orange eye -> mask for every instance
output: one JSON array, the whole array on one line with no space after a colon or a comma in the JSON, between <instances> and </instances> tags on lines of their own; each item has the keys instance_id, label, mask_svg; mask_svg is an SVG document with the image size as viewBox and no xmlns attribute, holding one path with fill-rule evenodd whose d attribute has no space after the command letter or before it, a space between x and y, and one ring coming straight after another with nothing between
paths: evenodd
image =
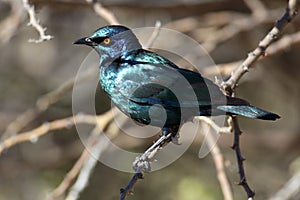
<instances>
[{"instance_id":1,"label":"orange eye","mask_svg":"<svg viewBox=\"0 0 300 200\"><path fill-rule=\"evenodd\" d=\"M110 38L106 38L103 40L104 44L108 45L110 42Z\"/></svg>"}]
</instances>

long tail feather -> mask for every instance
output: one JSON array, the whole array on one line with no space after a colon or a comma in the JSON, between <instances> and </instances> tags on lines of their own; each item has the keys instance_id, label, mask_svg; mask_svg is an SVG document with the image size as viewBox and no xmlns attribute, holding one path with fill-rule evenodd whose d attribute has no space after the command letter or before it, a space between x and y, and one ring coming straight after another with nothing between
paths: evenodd
<instances>
[{"instance_id":1,"label":"long tail feather","mask_svg":"<svg viewBox=\"0 0 300 200\"><path fill-rule=\"evenodd\" d=\"M223 106L217 106L217 109L224 111L230 114L234 114L244 116L246 117L259 119L266 120L275 120L280 118L280 116L274 113L269 112L253 106L249 105L225 105Z\"/></svg>"}]
</instances>

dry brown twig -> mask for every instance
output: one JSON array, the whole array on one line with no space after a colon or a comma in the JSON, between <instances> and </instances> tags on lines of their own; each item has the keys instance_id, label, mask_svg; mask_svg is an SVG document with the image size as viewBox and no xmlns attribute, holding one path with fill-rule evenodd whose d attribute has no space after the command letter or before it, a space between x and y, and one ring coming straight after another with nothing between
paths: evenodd
<instances>
[{"instance_id":1,"label":"dry brown twig","mask_svg":"<svg viewBox=\"0 0 300 200\"><path fill-rule=\"evenodd\" d=\"M62 182L48 195L47 199L50 200L55 199L63 195L70 186L75 178L77 177L80 171L90 156L94 156L94 154L91 154L90 149L93 149L94 144L95 146L95 141L98 141L99 139L98 137L100 132L106 132L106 131L111 123L114 116L114 110L117 108L112 108L112 109L103 114L99 116L94 116L95 120L95 127L93 131L92 129L91 136L87 139L87 144L85 149L70 171L68 172ZM110 132L111 139L117 136L117 134L113 132ZM77 122L76 120L73 121ZM79 187L74 187L77 188Z\"/></svg>"},{"instance_id":2,"label":"dry brown twig","mask_svg":"<svg viewBox=\"0 0 300 200\"><path fill-rule=\"evenodd\" d=\"M160 21L156 21L155 26L155 28L150 37L145 47L146 48L148 48L152 46L158 36L162 25Z\"/></svg>"},{"instance_id":3,"label":"dry brown twig","mask_svg":"<svg viewBox=\"0 0 300 200\"><path fill-rule=\"evenodd\" d=\"M211 118L200 116L201 117L196 117L204 124L201 124L201 130L203 134L208 131L209 131L206 135L205 140L210 149L211 149L210 154L212 155L214 163L216 168L218 181L219 181L220 185L223 195L224 199L229 200L233 200L233 193L227 176L225 170L224 162L224 158L220 149L216 142L217 142L212 133L210 127L218 134L227 134L231 133L232 129L231 126L225 127L221 127L216 124Z\"/></svg>"},{"instance_id":4,"label":"dry brown twig","mask_svg":"<svg viewBox=\"0 0 300 200\"><path fill-rule=\"evenodd\" d=\"M244 74L248 71L250 67L253 67L253 64L262 56L264 56L266 50L271 44L272 43L278 39L280 35L280 33L287 24L296 16L298 8L298 1L296 0L289 0L288 5L284 14L276 23L275 25L272 29L259 43L257 48L250 53L249 53L247 58L244 60L242 64L233 71L231 76L227 81L222 84L222 88L227 92L230 94L234 91L237 85L237 83Z\"/></svg>"},{"instance_id":5,"label":"dry brown twig","mask_svg":"<svg viewBox=\"0 0 300 200\"><path fill-rule=\"evenodd\" d=\"M231 14L233 19L232 20L232 21L225 26L217 30L215 30L213 35L208 34L207 33L203 39L203 44L202 44L208 52L212 52L218 45L232 38L242 31L247 31L252 30L256 27L262 24L272 22L276 20L278 11L276 10L272 11L266 11L266 10L262 8L258 10L260 11L253 12L250 16L243 16L237 17L236 14ZM255 4L250 0L247 1L250 4ZM267 12L268 14L269 15L264 14Z\"/></svg>"},{"instance_id":6,"label":"dry brown twig","mask_svg":"<svg viewBox=\"0 0 300 200\"><path fill-rule=\"evenodd\" d=\"M245 3L251 11L254 18L255 16L258 20L266 18L266 17L268 14L268 12L264 4L259 0L244 0Z\"/></svg>"},{"instance_id":7,"label":"dry brown twig","mask_svg":"<svg viewBox=\"0 0 300 200\"><path fill-rule=\"evenodd\" d=\"M265 36L263 40L259 42L258 46L255 50L248 54L248 56L242 63L242 64L235 69L230 77L227 81L222 83L221 88L229 95L234 96L236 88L238 82L241 78L248 70L260 57L264 55L267 48L278 38L280 33L283 29L296 15L298 11L298 0L289 0L286 10L284 14L275 24L272 30ZM239 170L240 180L240 184L244 189L247 193L248 199L252 199L255 194L249 186L247 182L243 165L244 158L242 157L239 143L240 139L241 131L239 127L238 120L236 116L232 116L232 123L234 135L234 142L232 147L235 151Z\"/></svg>"},{"instance_id":8,"label":"dry brown twig","mask_svg":"<svg viewBox=\"0 0 300 200\"><path fill-rule=\"evenodd\" d=\"M288 200L293 198L291 197L293 197L300 192L300 171L298 171L288 180L280 190L273 195L272 196L269 200Z\"/></svg>"},{"instance_id":9,"label":"dry brown twig","mask_svg":"<svg viewBox=\"0 0 300 200\"><path fill-rule=\"evenodd\" d=\"M107 137L103 135L103 134L99 136L99 135L102 131L103 128L97 124L93 130L92 129L90 143L86 148L87 148L89 152L89 155L83 163L80 170L76 180L75 182L70 189L66 198L64 199L69 200L77 200L79 197L81 192L85 189L87 185L91 175L97 163L99 158L102 153L108 146L109 142L102 137Z\"/></svg>"},{"instance_id":10,"label":"dry brown twig","mask_svg":"<svg viewBox=\"0 0 300 200\"><path fill-rule=\"evenodd\" d=\"M0 41L1 39L3 44L4 44L10 41L10 40L14 35L15 34L17 29L24 20L25 19L25 15L23 10L22 3L17 0L11 0L10 3L12 7L11 12L11 14L2 21L1 20L0 27Z\"/></svg>"},{"instance_id":11,"label":"dry brown twig","mask_svg":"<svg viewBox=\"0 0 300 200\"><path fill-rule=\"evenodd\" d=\"M54 37L45 33L46 30L47 29L41 26L39 21L36 16L34 8L35 7L30 5L28 0L22 0L24 9L26 10L29 16L29 21L28 26L31 26L36 29L39 34L39 39L30 39L29 42L39 43L45 41L50 40Z\"/></svg>"},{"instance_id":12,"label":"dry brown twig","mask_svg":"<svg viewBox=\"0 0 300 200\"><path fill-rule=\"evenodd\" d=\"M39 139L38 138L52 131L68 128L75 125L75 123L79 124L82 123L94 125L94 124L98 124L102 127L106 127L108 123L110 123L113 117L112 113L112 109L110 111L98 116L83 114L80 113L73 116L45 123L36 128L29 131L24 132L17 135L14 135L6 139L0 143L0 154L5 150L10 148L20 143L26 142L28 141L35 142Z\"/></svg>"},{"instance_id":13,"label":"dry brown twig","mask_svg":"<svg viewBox=\"0 0 300 200\"><path fill-rule=\"evenodd\" d=\"M37 100L35 106L31 108L30 108L23 113L18 116L15 120L10 123L9 124L4 132L1 137L1 141L4 141L5 139L15 135L23 129L29 123L35 119L41 113L48 109L51 105L55 103L68 94L72 91L74 83L77 81L77 82L81 82L87 80L93 76L95 75L96 68L91 70L90 70L84 74L77 78L76 77L69 80L64 83L54 90L42 96Z\"/></svg>"},{"instance_id":14,"label":"dry brown twig","mask_svg":"<svg viewBox=\"0 0 300 200\"><path fill-rule=\"evenodd\" d=\"M86 0L87 3L93 6L94 12L101 17L106 20L109 24L114 25L120 24L119 22L113 13L109 10L102 6L102 5L99 1L95 0Z\"/></svg>"},{"instance_id":15,"label":"dry brown twig","mask_svg":"<svg viewBox=\"0 0 300 200\"><path fill-rule=\"evenodd\" d=\"M270 45L266 51L265 56L261 56L257 61L261 61L261 60L269 58L281 52L285 51L294 46L299 44L300 42L300 31L298 31L298 32L284 36ZM230 74L233 70L235 70L236 66L240 66L243 62L243 60L238 60L240 61L234 61L234 62L218 64L214 66L210 66L203 69L202 73L207 76L211 76L221 74L222 76L226 76Z\"/></svg>"}]
</instances>

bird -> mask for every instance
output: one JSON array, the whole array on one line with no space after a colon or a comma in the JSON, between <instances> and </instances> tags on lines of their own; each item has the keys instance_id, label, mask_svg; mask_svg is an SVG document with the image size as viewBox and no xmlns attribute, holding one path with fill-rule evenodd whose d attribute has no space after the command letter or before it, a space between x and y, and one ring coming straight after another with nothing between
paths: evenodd
<instances>
[{"instance_id":1,"label":"bird","mask_svg":"<svg viewBox=\"0 0 300 200\"><path fill-rule=\"evenodd\" d=\"M204 77L199 73L181 68L168 59L154 52L144 49L136 36L131 29L121 25L110 25L99 28L89 36L76 40L74 44L91 46L100 55L99 66L99 80L102 87L116 106L126 115L140 124L157 126L161 128L163 135L170 134L176 135L183 123L197 116L234 115L238 115L250 118L266 120L275 120L280 118L280 116L251 105L248 101L240 98L225 95L214 82ZM165 120L162 120L163 116L161 109L164 109L165 116Z\"/></svg>"}]
</instances>

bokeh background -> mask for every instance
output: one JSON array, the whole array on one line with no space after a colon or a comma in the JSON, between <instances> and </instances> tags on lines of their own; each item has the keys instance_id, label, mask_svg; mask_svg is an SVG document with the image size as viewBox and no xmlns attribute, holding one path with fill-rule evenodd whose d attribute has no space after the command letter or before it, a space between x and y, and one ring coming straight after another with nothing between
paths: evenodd
<instances>
[{"instance_id":1,"label":"bokeh background","mask_svg":"<svg viewBox=\"0 0 300 200\"><path fill-rule=\"evenodd\" d=\"M16 119L19 115L35 105L38 98L57 88L70 79L75 77L81 63L91 49L72 46L75 40L92 32L97 28L108 24L104 19L98 16L87 2L78 0L69 1L65 0L33 0L29 2L35 6L37 15L42 25L47 28L47 33L55 37L51 40L36 44L27 41L31 38L38 38L37 32L31 27L27 27L28 17L22 6L22 1L13 0L0 2L0 134L4 133L9 123ZM275 122L270 122L240 118L240 126L243 132L241 139L242 152L246 160L245 164L248 181L257 194L256 199L267 199L275 193L299 170L300 140L300 105L300 75L299 42L294 42L288 48L271 55L256 63L254 68L241 79L238 89L238 96L246 99L256 106L278 113L282 118ZM113 12L120 23L132 28L154 26L157 20L161 21L163 27L171 28L184 33L198 41L206 47L216 64L221 64L243 60L273 26L276 18L281 17L286 6L286 1L261 1L265 5L266 11L253 12L245 1L231 0L198 0L157 0L153 1L121 0L100 1L107 8ZM27 142L15 146L3 152L0 156L0 199L24 200L43 199L58 185L79 157L84 148L74 127L52 132L40 137L35 143ZM136 184L134 195L127 199L154 199L171 200L176 199L193 200L197 199L214 200L223 199L212 158L210 155L200 160L197 155L202 140L200 136L182 157L164 169L145 175L145 179ZM119 189L127 184L132 174L120 172L98 163L85 190L81 194L80 199L118 199ZM238 184L237 164L231 147L233 135L222 135L218 143L225 158L226 171L236 199L247 199L243 189ZM25 127L22 131L30 130L45 122L72 116L72 101L71 92L62 95L60 100L51 106ZM111 107L109 99L99 88L97 95L97 112L102 113ZM293 34L300 31L300 18L299 16L284 30L283 35ZM124 140L128 149L146 149L150 141L136 143ZM203 71L203 75L211 76L209 69ZM300 194L296 195L291 199L300 199ZM224 80L228 77L228 73L223 73ZM173 41L165 41L167 45ZM12 20L7 23L7 18Z\"/></svg>"}]
</instances>

